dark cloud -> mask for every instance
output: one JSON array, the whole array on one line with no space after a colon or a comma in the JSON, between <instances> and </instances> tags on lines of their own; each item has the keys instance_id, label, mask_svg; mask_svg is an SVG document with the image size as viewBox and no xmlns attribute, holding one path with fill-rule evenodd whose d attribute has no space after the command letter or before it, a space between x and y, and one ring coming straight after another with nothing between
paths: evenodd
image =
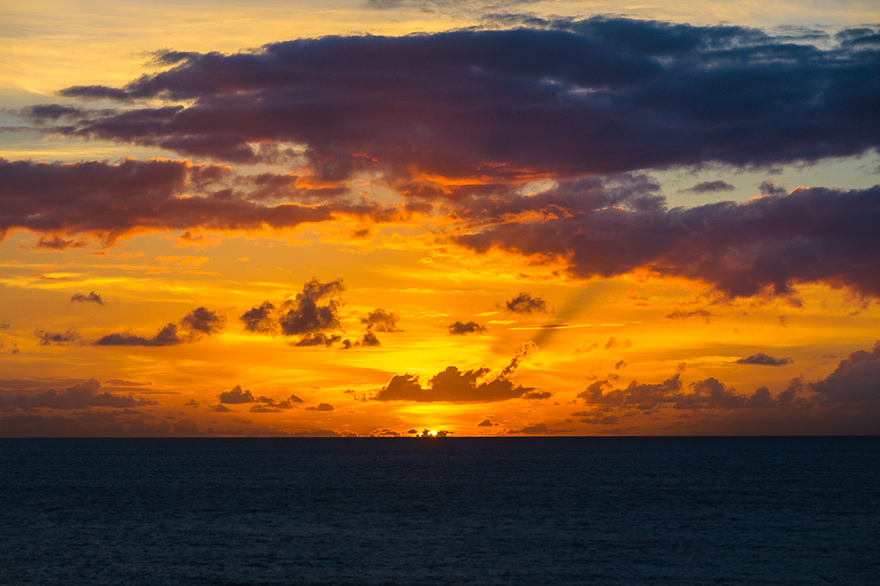
<instances>
[{"instance_id":1,"label":"dark cloud","mask_svg":"<svg viewBox=\"0 0 880 586\"><path fill-rule=\"evenodd\" d=\"M716 180L714 181L700 182L688 190L695 193L715 193L735 190L734 186L721 180Z\"/></svg>"},{"instance_id":2,"label":"dark cloud","mask_svg":"<svg viewBox=\"0 0 880 586\"><path fill-rule=\"evenodd\" d=\"M386 311L380 308L377 308L366 316L361 318L361 323L365 324L368 330L372 332L398 332L402 331L397 326L398 316L392 313Z\"/></svg>"},{"instance_id":3,"label":"dark cloud","mask_svg":"<svg viewBox=\"0 0 880 586\"><path fill-rule=\"evenodd\" d=\"M312 407L307 407L306 410L309 411L317 411L326 412L333 411L334 409L333 405L321 402L318 406Z\"/></svg>"},{"instance_id":4,"label":"dark cloud","mask_svg":"<svg viewBox=\"0 0 880 586\"><path fill-rule=\"evenodd\" d=\"M27 114L50 125L63 116L65 124L52 127L56 132L168 148L184 154L250 163L267 157L258 146L286 142L306 145L310 164L318 175L338 177L377 167L394 172L402 182L408 176L492 176L503 180L540 171L551 176L597 174L713 162L748 166L860 154L880 144L880 119L876 110L880 89L867 81L878 77L876 31L809 45L810 35L773 34L737 26L697 26L596 16L585 20L518 19L516 28L504 30L468 30L394 37L332 36L270 44L257 51L228 55L165 51L158 61L175 67L139 78L122 88L80 85L60 92L67 97L119 100L122 107L106 112L61 111L48 105ZM145 98L166 100L168 106L136 107Z\"/></svg>"},{"instance_id":5,"label":"dark cloud","mask_svg":"<svg viewBox=\"0 0 880 586\"><path fill-rule=\"evenodd\" d=\"M99 392L101 385L97 380L91 379L85 382L72 385L61 391L53 389L29 394L0 395L0 407L8 409L15 409L30 410L43 408L56 409L84 409L92 407L128 408L148 405L156 405L154 401L142 398L105 392Z\"/></svg>"},{"instance_id":6,"label":"dark cloud","mask_svg":"<svg viewBox=\"0 0 880 586\"><path fill-rule=\"evenodd\" d=\"M40 237L35 247L38 248L53 250L66 250L72 248L83 248L89 245L85 240L64 239L59 236L55 235L50 237Z\"/></svg>"},{"instance_id":7,"label":"dark cloud","mask_svg":"<svg viewBox=\"0 0 880 586\"><path fill-rule=\"evenodd\" d=\"M684 319L697 316L703 318L708 324L714 315L711 311L704 309L698 309L690 311L675 310L665 315L665 318L677 320Z\"/></svg>"},{"instance_id":8,"label":"dark cloud","mask_svg":"<svg viewBox=\"0 0 880 586\"><path fill-rule=\"evenodd\" d=\"M199 307L185 316L179 324L169 323L151 338L147 338L129 333L116 333L105 336L96 341L93 345L104 346L142 346L155 347L168 346L194 342L206 335L212 335L222 330L226 322L226 318L221 314Z\"/></svg>"},{"instance_id":9,"label":"dark cloud","mask_svg":"<svg viewBox=\"0 0 880 586\"><path fill-rule=\"evenodd\" d=\"M530 391L522 395L522 398L529 400L542 400L551 398L553 394L548 391L539 391Z\"/></svg>"},{"instance_id":10,"label":"dark cloud","mask_svg":"<svg viewBox=\"0 0 880 586\"><path fill-rule=\"evenodd\" d=\"M236 385L231 391L222 392L218 395L221 404L239 404L252 403L256 400L250 390L242 390L240 386Z\"/></svg>"},{"instance_id":11,"label":"dark cloud","mask_svg":"<svg viewBox=\"0 0 880 586\"><path fill-rule=\"evenodd\" d=\"M880 340L868 351L861 350L850 354L847 358L840 362L835 371L823 379L809 386L815 390L822 404L853 403L880 403Z\"/></svg>"},{"instance_id":12,"label":"dark cloud","mask_svg":"<svg viewBox=\"0 0 880 586\"><path fill-rule=\"evenodd\" d=\"M107 244L133 232L164 230L252 230L266 228L287 228L309 223L330 221L345 215L369 217L376 221L396 217L373 205L348 203L326 189L288 188L282 189L264 175L254 177L238 176L226 167L190 163L186 161L157 159L146 161L128 159L120 163L99 162L55 163L24 161L10 161L0 158L0 198L4 211L0 219L0 238L12 229L25 229L42 234L38 247L60 249L85 246L87 242L61 237L69 234L84 233L100 238ZM263 200L270 199L270 193L284 202L268 206ZM308 199L308 204L296 203Z\"/></svg>"},{"instance_id":13,"label":"dark cloud","mask_svg":"<svg viewBox=\"0 0 880 586\"><path fill-rule=\"evenodd\" d=\"M281 314L278 323L282 334L286 336L298 335L303 336L340 328L338 313L341 303L337 297L345 288L344 284L339 280L323 283L316 279L312 279L303 286L302 292L297 294L295 299L286 301L280 307Z\"/></svg>"},{"instance_id":14,"label":"dark cloud","mask_svg":"<svg viewBox=\"0 0 880 586\"><path fill-rule=\"evenodd\" d=\"M181 320L180 324L183 329L189 332L191 336L197 337L219 333L224 327L226 323L226 319L224 315L208 310L203 307L199 307L188 314Z\"/></svg>"},{"instance_id":15,"label":"dark cloud","mask_svg":"<svg viewBox=\"0 0 880 586\"><path fill-rule=\"evenodd\" d=\"M785 195L788 193L786 189L780 186L777 186L771 178L762 182L759 186L760 193L763 195L777 195L775 196Z\"/></svg>"},{"instance_id":16,"label":"dark cloud","mask_svg":"<svg viewBox=\"0 0 880 586\"><path fill-rule=\"evenodd\" d=\"M592 203L566 207L566 213L546 218L543 222L500 223L454 237L455 242L480 253L496 247L538 260L549 257L565 260L570 275L581 278L616 276L642 267L658 274L690 278L707 283L730 297L761 294L790 295L797 283L821 282L833 286L845 286L871 298L880 295L880 206L880 185L869 189L845 191L820 188L798 188L790 194L765 196L741 203L723 202L691 208L666 209L659 201L654 207L610 206Z\"/></svg>"},{"instance_id":17,"label":"dark cloud","mask_svg":"<svg viewBox=\"0 0 880 586\"><path fill-rule=\"evenodd\" d=\"M465 322L457 321L448 326L449 335L456 335L479 334L487 332L487 328L474 321Z\"/></svg>"},{"instance_id":18,"label":"dark cloud","mask_svg":"<svg viewBox=\"0 0 880 586\"><path fill-rule=\"evenodd\" d=\"M93 291L86 295L80 293L74 294L71 298L71 302L91 302L95 303L99 305L105 305L101 297Z\"/></svg>"},{"instance_id":19,"label":"dark cloud","mask_svg":"<svg viewBox=\"0 0 880 586\"><path fill-rule=\"evenodd\" d=\"M379 401L402 400L425 402L441 401L452 402L487 402L502 401L514 398L523 397L529 393L536 392L537 389L514 385L509 379L514 373L522 358L534 347L534 343L526 343L514 357L509 365L494 379L486 379L490 369L484 367L463 372L451 365L430 379L427 387L422 387L418 377L410 374L396 375L372 398Z\"/></svg>"},{"instance_id":20,"label":"dark cloud","mask_svg":"<svg viewBox=\"0 0 880 586\"><path fill-rule=\"evenodd\" d=\"M140 346L157 347L175 345L184 343L185 339L179 334L177 325L169 323L159 331L156 335L151 338L147 338L129 333L115 333L107 335L94 342L94 345L101 346Z\"/></svg>"},{"instance_id":21,"label":"dark cloud","mask_svg":"<svg viewBox=\"0 0 880 586\"><path fill-rule=\"evenodd\" d=\"M83 340L80 334L72 330L63 333L49 332L40 330L35 332L35 334L39 339L40 345L48 346L49 345L79 345L83 343Z\"/></svg>"},{"instance_id":22,"label":"dark cloud","mask_svg":"<svg viewBox=\"0 0 880 586\"><path fill-rule=\"evenodd\" d=\"M513 299L505 303L506 309L510 312L527 314L548 312L546 301L539 297L534 297L525 292L521 292Z\"/></svg>"},{"instance_id":23,"label":"dark cloud","mask_svg":"<svg viewBox=\"0 0 880 586\"><path fill-rule=\"evenodd\" d=\"M374 332L401 332L397 326L398 316L379 307L360 319L367 329L359 340L344 339L337 331L341 330L339 313L342 306L341 294L346 289L341 279L324 283L315 278L303 285L303 290L292 299L287 299L277 306L269 301L253 307L239 318L247 331L268 335L280 334L286 337L300 336L298 340L288 343L296 347L320 346L329 347L339 344L344 350L359 347L376 347L382 345Z\"/></svg>"},{"instance_id":24,"label":"dark cloud","mask_svg":"<svg viewBox=\"0 0 880 586\"><path fill-rule=\"evenodd\" d=\"M578 397L584 399L587 404L623 407L633 407L640 410L648 410L660 407L671 407L677 409L725 409L756 408L775 405L766 388L760 388L750 397L740 393L714 378L709 378L691 383L685 388L680 378L680 372L660 383L649 384L633 381L624 389L614 389L608 380L600 380L587 387Z\"/></svg>"},{"instance_id":25,"label":"dark cloud","mask_svg":"<svg viewBox=\"0 0 880 586\"><path fill-rule=\"evenodd\" d=\"M292 343L293 346L301 347L318 346L323 346L328 347L342 340L341 336L337 335L333 335L329 336L320 332L315 332L303 336L299 341ZM350 344L350 341L346 340Z\"/></svg>"},{"instance_id":26,"label":"dark cloud","mask_svg":"<svg viewBox=\"0 0 880 586\"><path fill-rule=\"evenodd\" d=\"M736 360L737 364L757 365L770 366L781 366L789 364L793 361L789 358L775 358L762 352L755 353L757 354Z\"/></svg>"},{"instance_id":27,"label":"dark cloud","mask_svg":"<svg viewBox=\"0 0 880 586\"><path fill-rule=\"evenodd\" d=\"M491 427L499 424L492 422L490 418L489 420L488 418L481 421L477 424L477 427ZM414 434L415 430L413 430Z\"/></svg>"},{"instance_id":28,"label":"dark cloud","mask_svg":"<svg viewBox=\"0 0 880 586\"><path fill-rule=\"evenodd\" d=\"M511 434L538 435L542 435L547 434L552 432L545 423L535 423L537 424L527 425L520 429L516 430L510 430L506 433Z\"/></svg>"},{"instance_id":29,"label":"dark cloud","mask_svg":"<svg viewBox=\"0 0 880 586\"><path fill-rule=\"evenodd\" d=\"M270 335L277 333L277 322L273 316L276 308L271 302L265 300L260 306L255 306L243 314L240 319L243 323L246 330L255 333Z\"/></svg>"}]
</instances>

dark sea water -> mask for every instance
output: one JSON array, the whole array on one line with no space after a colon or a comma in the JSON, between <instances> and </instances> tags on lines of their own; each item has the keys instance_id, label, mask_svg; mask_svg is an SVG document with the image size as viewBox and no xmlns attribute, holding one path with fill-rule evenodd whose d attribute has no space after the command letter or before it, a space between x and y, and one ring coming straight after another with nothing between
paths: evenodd
<instances>
[{"instance_id":1,"label":"dark sea water","mask_svg":"<svg viewBox=\"0 0 880 586\"><path fill-rule=\"evenodd\" d=\"M116 585L545 585L880 585L880 438L837 438L565 438L325 439L188 439L0 440L0 584Z\"/></svg>"}]
</instances>

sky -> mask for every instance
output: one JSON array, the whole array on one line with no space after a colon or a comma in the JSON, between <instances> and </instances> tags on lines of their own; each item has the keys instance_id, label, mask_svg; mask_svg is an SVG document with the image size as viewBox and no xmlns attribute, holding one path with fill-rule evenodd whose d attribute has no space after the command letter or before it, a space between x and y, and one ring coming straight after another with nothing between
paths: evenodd
<instances>
[{"instance_id":1,"label":"sky","mask_svg":"<svg viewBox=\"0 0 880 586\"><path fill-rule=\"evenodd\" d=\"M330 0L308 1L80 2L11 0L0 8L0 393L0 436L408 436L429 429L459 436L880 434L880 9L868 1L663 2Z\"/></svg>"}]
</instances>

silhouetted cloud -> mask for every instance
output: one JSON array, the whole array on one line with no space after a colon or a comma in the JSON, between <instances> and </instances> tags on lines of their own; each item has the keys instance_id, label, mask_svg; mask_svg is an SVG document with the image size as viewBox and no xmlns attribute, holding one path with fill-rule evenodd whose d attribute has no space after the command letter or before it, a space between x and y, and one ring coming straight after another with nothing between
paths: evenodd
<instances>
[{"instance_id":1,"label":"silhouetted cloud","mask_svg":"<svg viewBox=\"0 0 880 586\"><path fill-rule=\"evenodd\" d=\"M537 424L527 425L520 429L516 430L510 430L506 433L511 434L538 435L544 435L552 432L545 423L535 423Z\"/></svg>"},{"instance_id":2,"label":"silhouetted cloud","mask_svg":"<svg viewBox=\"0 0 880 586\"><path fill-rule=\"evenodd\" d=\"M836 369L830 375L810 386L817 394L821 402L825 404L850 403L880 403L880 340L869 351L862 350L851 353L847 358L841 361Z\"/></svg>"},{"instance_id":3,"label":"silhouetted cloud","mask_svg":"<svg viewBox=\"0 0 880 586\"><path fill-rule=\"evenodd\" d=\"M263 334L267 335L271 335L277 332L277 323L273 316L276 308L271 302L265 300L260 306L255 306L243 314L240 319L244 324L246 330L251 332Z\"/></svg>"},{"instance_id":4,"label":"silhouetted cloud","mask_svg":"<svg viewBox=\"0 0 880 586\"><path fill-rule=\"evenodd\" d=\"M518 352L507 367L496 377L492 379L485 378L491 370L486 367L461 372L456 366L450 366L432 377L429 381L427 387L422 387L417 376L412 374L396 375L387 384L371 398L380 401L403 400L425 402L441 401L452 402L487 402L502 401L523 396L537 389L512 384L508 377L513 375L521 359L535 346L530 341Z\"/></svg>"},{"instance_id":5,"label":"silhouetted cloud","mask_svg":"<svg viewBox=\"0 0 880 586\"><path fill-rule=\"evenodd\" d=\"M681 381L679 372L661 383L650 384L633 381L624 389L614 389L608 380L600 380L588 386L586 390L577 395L588 404L633 407L640 410L647 410L659 407L672 407L676 409L729 409L766 407L776 404L769 396L766 388L760 388L750 397L740 393L712 377L691 383L685 388Z\"/></svg>"},{"instance_id":6,"label":"silhouetted cloud","mask_svg":"<svg viewBox=\"0 0 880 586\"><path fill-rule=\"evenodd\" d=\"M52 389L30 394L0 395L0 408L30 410L43 408L56 409L83 409L94 407L127 408L156 404L156 402L143 398L104 392L99 392L101 385L97 380L91 379L87 381L70 386L62 391Z\"/></svg>"},{"instance_id":7,"label":"silhouetted cloud","mask_svg":"<svg viewBox=\"0 0 880 586\"><path fill-rule=\"evenodd\" d=\"M462 335L486 333L487 328L474 321L463 322L461 321L456 321L448 326L449 335Z\"/></svg>"},{"instance_id":8,"label":"silhouetted cloud","mask_svg":"<svg viewBox=\"0 0 880 586\"><path fill-rule=\"evenodd\" d=\"M306 410L309 411L317 411L326 412L333 411L334 409L333 405L323 402L318 405L314 407L307 407Z\"/></svg>"},{"instance_id":9,"label":"silhouetted cloud","mask_svg":"<svg viewBox=\"0 0 880 586\"><path fill-rule=\"evenodd\" d=\"M515 297L505 303L506 309L510 312L527 314L548 312L546 301L539 297L535 297L525 292L521 292Z\"/></svg>"},{"instance_id":10,"label":"silhouetted cloud","mask_svg":"<svg viewBox=\"0 0 880 586\"><path fill-rule=\"evenodd\" d=\"M181 320L180 324L169 323L165 326L152 338L147 338L129 333L116 333L105 336L96 341L93 345L104 346L144 346L153 347L168 346L197 341L206 335L212 335L222 330L226 322L226 318L221 314L199 307L188 314Z\"/></svg>"},{"instance_id":11,"label":"silhouetted cloud","mask_svg":"<svg viewBox=\"0 0 880 586\"><path fill-rule=\"evenodd\" d=\"M232 390L220 393L218 396L221 404L240 404L251 403L255 401L255 398L250 390L242 390L240 386L236 385Z\"/></svg>"},{"instance_id":12,"label":"silhouetted cloud","mask_svg":"<svg viewBox=\"0 0 880 586\"><path fill-rule=\"evenodd\" d=\"M715 193L734 190L736 187L722 180L716 180L714 181L700 182L688 190L697 193Z\"/></svg>"},{"instance_id":13,"label":"silhouetted cloud","mask_svg":"<svg viewBox=\"0 0 880 586\"><path fill-rule=\"evenodd\" d=\"M40 345L78 345L83 343L83 339L79 333L72 330L63 333L49 332L40 330L35 332L35 334L39 339Z\"/></svg>"},{"instance_id":14,"label":"silhouetted cloud","mask_svg":"<svg viewBox=\"0 0 880 586\"><path fill-rule=\"evenodd\" d=\"M79 293L75 294L71 297L71 301L76 302L91 302L95 303L99 305L103 305L104 303L101 297L93 291L86 295Z\"/></svg>"},{"instance_id":15,"label":"silhouetted cloud","mask_svg":"<svg viewBox=\"0 0 880 586\"><path fill-rule=\"evenodd\" d=\"M341 280L323 283L316 279L312 279L303 286L302 292L297 294L295 299L284 302L280 307L281 315L278 321L282 334L286 336L305 335L339 328L338 312L340 303L336 296L346 289ZM325 304L319 304L323 300Z\"/></svg>"},{"instance_id":16,"label":"silhouetted cloud","mask_svg":"<svg viewBox=\"0 0 880 586\"><path fill-rule=\"evenodd\" d=\"M789 364L793 361L789 358L774 358L762 352L755 353L757 354L736 360L737 364L757 365L770 366L781 366Z\"/></svg>"},{"instance_id":17,"label":"silhouetted cloud","mask_svg":"<svg viewBox=\"0 0 880 586\"><path fill-rule=\"evenodd\" d=\"M397 326L398 316L381 308L377 308L366 316L361 318L361 323L366 325L368 331L383 332L398 332L402 331Z\"/></svg>"}]
</instances>

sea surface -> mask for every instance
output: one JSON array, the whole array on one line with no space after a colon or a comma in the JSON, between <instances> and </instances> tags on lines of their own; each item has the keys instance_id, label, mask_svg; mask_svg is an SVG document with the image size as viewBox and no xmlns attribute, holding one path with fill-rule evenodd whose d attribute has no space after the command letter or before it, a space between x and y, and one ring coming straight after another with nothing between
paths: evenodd
<instances>
[{"instance_id":1,"label":"sea surface","mask_svg":"<svg viewBox=\"0 0 880 586\"><path fill-rule=\"evenodd\" d=\"M753 438L617 438L43 439L0 440L0 584L115 585L564 585L880 585L880 437Z\"/></svg>"}]
</instances>

